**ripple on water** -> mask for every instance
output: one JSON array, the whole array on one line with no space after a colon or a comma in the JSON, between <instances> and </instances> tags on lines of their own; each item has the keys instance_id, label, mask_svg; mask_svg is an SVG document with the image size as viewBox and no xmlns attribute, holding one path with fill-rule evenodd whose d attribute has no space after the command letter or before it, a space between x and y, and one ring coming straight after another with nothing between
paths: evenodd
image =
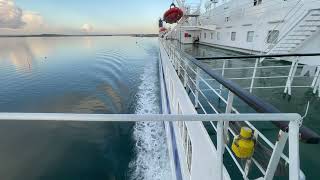
<instances>
[{"instance_id":1,"label":"ripple on water","mask_svg":"<svg viewBox=\"0 0 320 180\"><path fill-rule=\"evenodd\" d=\"M125 61L125 57L119 52L115 51L112 51L108 50L110 51L106 51L98 52L96 55L96 61L94 65L94 70L98 78L103 78L108 82L115 85L119 83L123 80L121 76L122 76L123 70L123 66Z\"/></svg>"}]
</instances>

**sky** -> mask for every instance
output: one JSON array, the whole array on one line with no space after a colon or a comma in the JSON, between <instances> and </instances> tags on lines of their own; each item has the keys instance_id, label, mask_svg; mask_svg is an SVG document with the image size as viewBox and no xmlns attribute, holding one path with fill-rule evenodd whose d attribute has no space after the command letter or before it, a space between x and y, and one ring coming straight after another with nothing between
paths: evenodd
<instances>
[{"instance_id":1,"label":"sky","mask_svg":"<svg viewBox=\"0 0 320 180\"><path fill-rule=\"evenodd\" d=\"M127 33L158 33L158 20L169 7L173 0L0 0L0 35L25 34L41 34L45 33L70 34L81 34L85 33L90 34L104 34Z\"/></svg>"}]
</instances>

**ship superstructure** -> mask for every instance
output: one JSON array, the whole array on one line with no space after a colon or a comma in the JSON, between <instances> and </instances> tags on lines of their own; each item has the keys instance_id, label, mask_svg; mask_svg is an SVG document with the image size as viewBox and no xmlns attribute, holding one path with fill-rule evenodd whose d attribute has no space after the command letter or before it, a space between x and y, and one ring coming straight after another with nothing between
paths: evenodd
<instances>
[{"instance_id":1,"label":"ship superstructure","mask_svg":"<svg viewBox=\"0 0 320 180\"><path fill-rule=\"evenodd\" d=\"M216 114L227 117L225 122L194 122L190 121L176 122L166 122L169 152L172 161L173 179L272 179L276 177L282 179L305 179L307 175L297 167L300 162L300 156L297 163L290 154L299 153L290 142L296 135L291 136L286 133L293 127L282 121L266 120L275 126L274 134L278 134L276 139L272 139L270 135L266 135L259 130L258 125L250 120L231 118L230 115L262 118L261 114L278 116L280 120L289 113L283 116L278 109L251 93L255 89L270 89L283 88L285 94L292 95L292 88L312 88L315 95L319 91L319 78L320 70L318 61L320 49L318 42L320 29L319 1L305 0L282 1L272 0L268 1L258 0L251 0L209 1L203 5L201 1L197 3L189 3L183 0L175 3L184 11L184 16L171 26L165 25L166 28L159 33L160 54L160 76L162 84L162 105L165 114ZM183 51L178 43L187 44L201 44L246 53L242 56L214 57L193 57ZM300 127L299 138L302 142L310 144L318 144L319 135L310 129L301 125L304 117L300 116L297 121ZM255 86L256 81L263 79L282 79L286 80L283 85L259 87ZM263 69L276 69L285 68L287 75L279 75L259 76L257 72ZM227 71L246 70L252 72L251 77L225 77ZM228 67L227 63L237 62L253 62L251 66L243 67ZM293 83L297 79L306 76L312 81L306 85L297 85ZM244 88L238 85L234 80L249 80L249 86ZM201 60L213 61L221 66L213 68ZM272 63L280 60L289 61L289 65L276 65ZM240 146L239 138L246 139L246 148ZM253 134L245 137L242 129L248 129ZM250 139L254 141L254 149L248 148ZM289 146L285 145L289 138ZM250 156L250 150L255 152ZM288 147L289 155L285 152ZM163 26L161 19L159 25ZM262 63L267 61L271 63Z\"/></svg>"},{"instance_id":2,"label":"ship superstructure","mask_svg":"<svg viewBox=\"0 0 320 180\"><path fill-rule=\"evenodd\" d=\"M292 0L288 1L278 0L232 0L228 1L208 1L204 7L198 4L198 10L191 15L185 20L181 20L176 27L177 30L172 32L171 36L183 43L192 43L197 42L208 45L254 54L277 54L300 53L312 53L320 51L319 43L320 39L320 1L314 0ZM318 58L301 58L300 63L312 65L319 65ZM181 2L186 12L188 12L189 5L185 2Z\"/></svg>"},{"instance_id":3,"label":"ship superstructure","mask_svg":"<svg viewBox=\"0 0 320 180\"><path fill-rule=\"evenodd\" d=\"M306 143L317 144L319 139L317 134L311 130L302 126L299 135L295 134L288 135L287 130L293 130L293 123L301 124L303 118L297 114L295 120L291 121L290 125L283 121L275 121L269 118L274 115L278 119L286 119L294 114L283 114L271 105L263 101L259 98L251 94L234 83L225 79L211 70L203 64L180 50L168 40L160 38L160 75L162 88L162 108L164 114L182 115L197 117L210 117L212 113L225 121L216 122L209 120L211 122L202 122L185 119L175 122L165 122L169 153L173 175L173 179L259 179L272 179L280 174L287 179L305 179L305 175L299 168L300 161L298 144L294 145L293 139L299 138ZM231 146L243 127L247 127L252 130L252 136L255 143L255 152L248 158L239 158ZM281 129L275 132L279 136L274 142L262 133L252 123L256 121L257 123L263 121L272 122L276 127ZM239 100L247 107L253 109L255 113L247 114L236 107ZM285 144L289 138L289 152L291 149L291 157L284 154ZM225 91L221 92L216 86L210 83L210 79L218 82L218 84L224 87ZM224 157L229 156L229 162ZM229 168L226 168L226 162Z\"/></svg>"}]
</instances>

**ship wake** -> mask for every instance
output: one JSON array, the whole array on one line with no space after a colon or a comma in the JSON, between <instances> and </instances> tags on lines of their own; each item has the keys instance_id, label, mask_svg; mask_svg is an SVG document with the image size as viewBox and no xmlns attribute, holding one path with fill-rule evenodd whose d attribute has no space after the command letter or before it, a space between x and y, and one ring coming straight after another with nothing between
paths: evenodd
<instances>
[{"instance_id":1,"label":"ship wake","mask_svg":"<svg viewBox=\"0 0 320 180\"><path fill-rule=\"evenodd\" d=\"M165 133L164 124L161 122L137 122L134 127L133 136L136 143L135 148L136 155L134 160L130 164L130 179L135 180L162 180L164 179L169 180L171 176L170 172L169 163L169 159L167 150ZM136 114L155 114L159 113L159 104L158 91L159 89L157 84L158 80L157 75L158 71L157 66L157 57L155 52L155 56L154 60L150 60L145 64L144 72L141 77L142 82L139 87L137 103Z\"/></svg>"}]
</instances>

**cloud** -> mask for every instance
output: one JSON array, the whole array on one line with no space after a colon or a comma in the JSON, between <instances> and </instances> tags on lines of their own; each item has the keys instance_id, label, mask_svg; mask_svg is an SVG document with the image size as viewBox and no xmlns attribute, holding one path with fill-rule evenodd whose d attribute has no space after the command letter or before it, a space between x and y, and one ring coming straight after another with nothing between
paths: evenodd
<instances>
[{"instance_id":1,"label":"cloud","mask_svg":"<svg viewBox=\"0 0 320 180\"><path fill-rule=\"evenodd\" d=\"M83 24L81 28L82 31L88 33L93 31L93 27L89 24Z\"/></svg>"},{"instance_id":2,"label":"cloud","mask_svg":"<svg viewBox=\"0 0 320 180\"><path fill-rule=\"evenodd\" d=\"M22 16L21 18L25 25L24 29L29 30L38 30L42 28L44 28L45 25L43 19L41 15L35 12L25 11L24 11Z\"/></svg>"},{"instance_id":3,"label":"cloud","mask_svg":"<svg viewBox=\"0 0 320 180\"><path fill-rule=\"evenodd\" d=\"M25 11L21 9L15 5L14 0L0 0L0 28L3 28L15 30L34 31L38 31L44 28L44 24L43 19L41 15L35 12L27 11Z\"/></svg>"},{"instance_id":4,"label":"cloud","mask_svg":"<svg viewBox=\"0 0 320 180\"><path fill-rule=\"evenodd\" d=\"M23 27L25 24L26 23L22 21L23 12L20 8L16 6L13 0L0 0L0 28L8 28L15 29Z\"/></svg>"}]
</instances>

